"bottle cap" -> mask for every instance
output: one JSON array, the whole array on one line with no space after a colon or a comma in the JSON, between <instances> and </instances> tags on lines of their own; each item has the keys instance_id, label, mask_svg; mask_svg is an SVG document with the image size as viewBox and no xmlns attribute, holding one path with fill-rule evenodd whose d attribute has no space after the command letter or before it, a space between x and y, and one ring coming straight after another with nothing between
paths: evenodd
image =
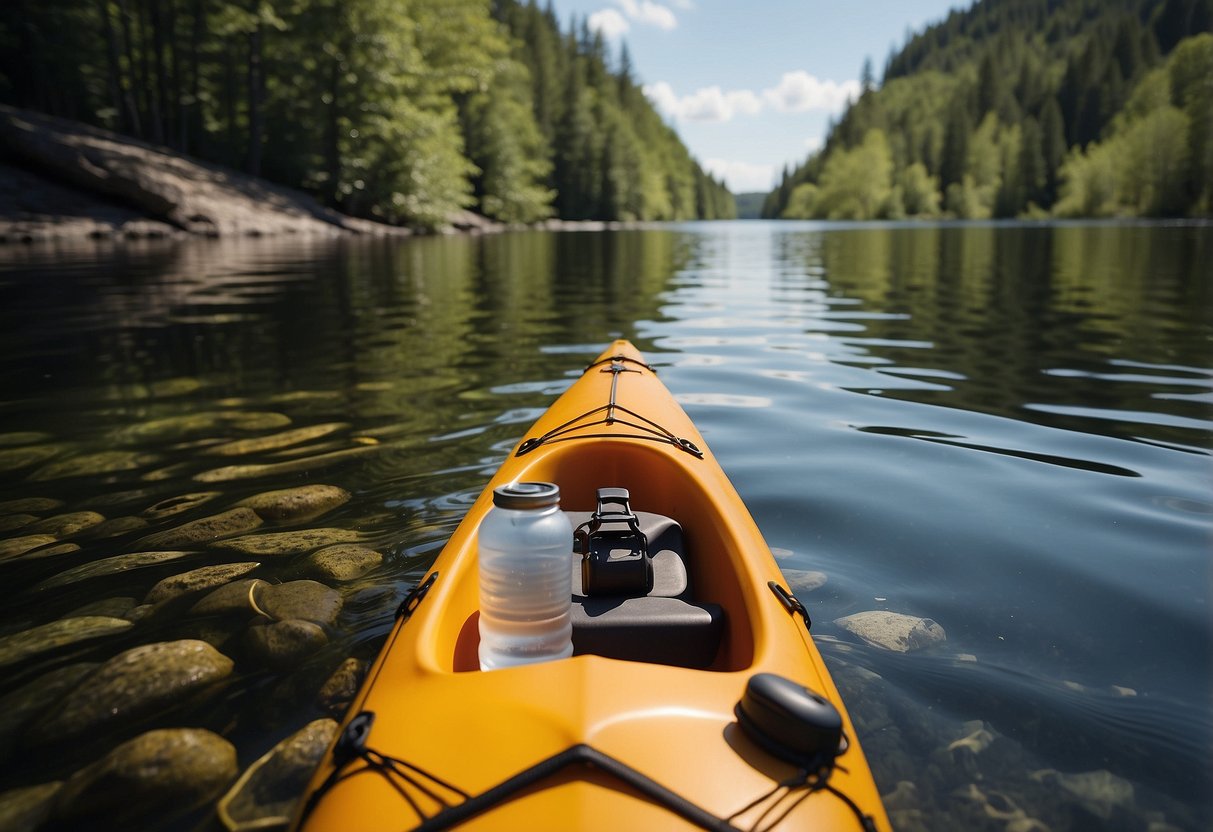
<instances>
[{"instance_id":1,"label":"bottle cap","mask_svg":"<svg viewBox=\"0 0 1213 832\"><path fill-rule=\"evenodd\" d=\"M526 510L543 508L559 503L560 489L556 484L545 482L519 482L494 488L493 497L494 505L501 508Z\"/></svg>"}]
</instances>

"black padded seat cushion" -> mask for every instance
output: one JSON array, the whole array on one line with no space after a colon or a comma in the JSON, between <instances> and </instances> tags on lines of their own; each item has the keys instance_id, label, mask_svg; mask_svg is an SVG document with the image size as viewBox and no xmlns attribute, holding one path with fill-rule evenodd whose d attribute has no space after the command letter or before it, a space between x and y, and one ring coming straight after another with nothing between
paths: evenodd
<instances>
[{"instance_id":1,"label":"black padded seat cushion","mask_svg":"<svg viewBox=\"0 0 1213 832\"><path fill-rule=\"evenodd\" d=\"M592 654L621 659L702 668L713 662L720 643L724 620L723 609L718 605L697 602L692 596L680 524L667 517L644 512L635 512L653 555L654 588L647 596L618 596L588 597L582 594L581 555L574 553L571 562L573 581L572 625L575 654ZM566 512L575 527L589 519L590 512Z\"/></svg>"}]
</instances>

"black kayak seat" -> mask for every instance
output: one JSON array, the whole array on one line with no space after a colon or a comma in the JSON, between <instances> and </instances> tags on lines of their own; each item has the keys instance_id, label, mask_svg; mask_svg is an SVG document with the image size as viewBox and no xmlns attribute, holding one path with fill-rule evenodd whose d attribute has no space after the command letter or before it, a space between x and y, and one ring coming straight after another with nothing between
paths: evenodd
<instances>
[{"instance_id":1,"label":"black kayak seat","mask_svg":"<svg viewBox=\"0 0 1213 832\"><path fill-rule=\"evenodd\" d=\"M720 605L699 602L693 596L681 526L669 517L636 511L640 527L648 541L653 563L653 588L646 595L610 595L589 597L582 593L581 554L574 553L570 563L573 580L572 617L574 655L591 654L620 659L698 668L710 666L717 654L723 630L724 614ZM566 512L574 527L589 520L591 512Z\"/></svg>"}]
</instances>

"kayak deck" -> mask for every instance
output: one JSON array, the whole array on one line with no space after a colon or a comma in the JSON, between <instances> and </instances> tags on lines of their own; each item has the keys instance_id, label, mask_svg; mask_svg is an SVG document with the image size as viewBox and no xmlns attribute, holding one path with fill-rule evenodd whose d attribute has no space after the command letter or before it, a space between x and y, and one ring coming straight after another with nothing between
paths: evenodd
<instances>
[{"instance_id":1,"label":"kayak deck","mask_svg":"<svg viewBox=\"0 0 1213 832\"><path fill-rule=\"evenodd\" d=\"M295 826L309 830L443 828L465 821L470 829L594 829L703 827L721 829L889 829L880 798L840 698L808 633L807 621L771 588L784 580L751 517L692 423L629 343L617 342L545 413L490 482L409 601L350 711L346 742L339 741L314 776ZM680 651L653 656L645 643L630 647L627 628L613 636L618 658L587 652L583 628L572 658L486 672L478 671L478 592L475 534L496 486L517 481L556 482L566 511L589 512L601 486L628 488L635 510L680 526L678 544L688 577L683 602L719 613L706 633L691 634L703 656L691 661ZM745 735L733 712L750 678L758 672L779 674L822 695L841 711L847 747L827 777L780 788L798 769L766 752Z\"/></svg>"}]
</instances>

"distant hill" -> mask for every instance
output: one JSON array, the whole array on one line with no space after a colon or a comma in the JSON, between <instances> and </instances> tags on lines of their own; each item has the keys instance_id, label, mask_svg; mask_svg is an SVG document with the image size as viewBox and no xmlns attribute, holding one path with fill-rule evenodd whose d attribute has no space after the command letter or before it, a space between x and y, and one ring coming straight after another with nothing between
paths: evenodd
<instances>
[{"instance_id":1,"label":"distant hill","mask_svg":"<svg viewBox=\"0 0 1213 832\"><path fill-rule=\"evenodd\" d=\"M741 219L757 219L761 217L763 204L767 196L766 192L752 192L748 193L735 194L734 199L736 207L736 218Z\"/></svg>"},{"instance_id":2,"label":"distant hill","mask_svg":"<svg viewBox=\"0 0 1213 832\"><path fill-rule=\"evenodd\" d=\"M946 216L973 218L1032 216L1176 216L1213 214L1213 4L1213 0L983 0L916 35L889 58L879 86L865 69L863 92L832 129L822 149L794 170L786 170L780 185L764 199L763 217L851 219Z\"/></svg>"}]
</instances>

